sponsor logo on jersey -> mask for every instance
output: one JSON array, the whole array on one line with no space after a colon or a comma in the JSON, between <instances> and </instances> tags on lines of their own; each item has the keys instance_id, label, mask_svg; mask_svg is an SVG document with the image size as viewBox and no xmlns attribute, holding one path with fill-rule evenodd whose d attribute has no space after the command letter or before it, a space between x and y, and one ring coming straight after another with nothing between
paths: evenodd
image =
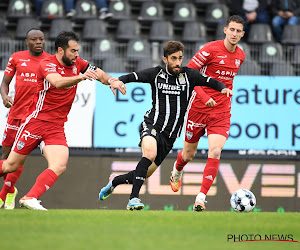
<instances>
[{"instance_id":1,"label":"sponsor logo on jersey","mask_svg":"<svg viewBox=\"0 0 300 250\"><path fill-rule=\"evenodd\" d=\"M225 63L223 59L218 63L221 64L225 64Z\"/></svg>"},{"instance_id":2,"label":"sponsor logo on jersey","mask_svg":"<svg viewBox=\"0 0 300 250\"><path fill-rule=\"evenodd\" d=\"M234 77L236 74L235 72L231 71L222 71L218 70L214 73L221 75L232 76Z\"/></svg>"},{"instance_id":3,"label":"sponsor logo on jersey","mask_svg":"<svg viewBox=\"0 0 300 250\"><path fill-rule=\"evenodd\" d=\"M208 56L211 54L205 51L200 52L203 54L201 55Z\"/></svg>"},{"instance_id":4,"label":"sponsor logo on jersey","mask_svg":"<svg viewBox=\"0 0 300 250\"><path fill-rule=\"evenodd\" d=\"M237 68L239 68L241 63L241 60L239 59L235 59L235 64Z\"/></svg>"},{"instance_id":5,"label":"sponsor logo on jersey","mask_svg":"<svg viewBox=\"0 0 300 250\"><path fill-rule=\"evenodd\" d=\"M217 58L227 58L227 55L223 55L225 56L217 56Z\"/></svg>"},{"instance_id":6,"label":"sponsor logo on jersey","mask_svg":"<svg viewBox=\"0 0 300 250\"><path fill-rule=\"evenodd\" d=\"M63 71L61 71L61 75L64 75L66 73Z\"/></svg>"},{"instance_id":7,"label":"sponsor logo on jersey","mask_svg":"<svg viewBox=\"0 0 300 250\"><path fill-rule=\"evenodd\" d=\"M186 130L186 135L189 141L193 136L193 132L187 131Z\"/></svg>"},{"instance_id":8,"label":"sponsor logo on jersey","mask_svg":"<svg viewBox=\"0 0 300 250\"><path fill-rule=\"evenodd\" d=\"M34 73L27 73L29 72L25 73L22 72L20 75L20 76L25 77L33 77L37 78L37 75Z\"/></svg>"},{"instance_id":9,"label":"sponsor logo on jersey","mask_svg":"<svg viewBox=\"0 0 300 250\"><path fill-rule=\"evenodd\" d=\"M20 150L25 146L25 143L21 141L18 141L17 145L17 149Z\"/></svg>"},{"instance_id":10,"label":"sponsor logo on jersey","mask_svg":"<svg viewBox=\"0 0 300 250\"><path fill-rule=\"evenodd\" d=\"M22 66L26 66L28 65L24 62L20 65Z\"/></svg>"}]
</instances>

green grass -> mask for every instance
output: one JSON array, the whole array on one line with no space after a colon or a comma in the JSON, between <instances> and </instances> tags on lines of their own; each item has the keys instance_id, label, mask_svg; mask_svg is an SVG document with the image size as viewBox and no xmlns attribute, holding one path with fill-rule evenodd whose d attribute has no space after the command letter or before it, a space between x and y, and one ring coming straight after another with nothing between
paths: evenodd
<instances>
[{"instance_id":1,"label":"green grass","mask_svg":"<svg viewBox=\"0 0 300 250\"><path fill-rule=\"evenodd\" d=\"M185 211L137 211L101 210L51 210L47 212L18 209L11 211L0 209L0 250L37 249L41 250L48 249L54 250L59 249L67 250L72 249L155 249L174 249L178 250L189 249L274 249L300 249L300 243L282 242L250 242L232 243L227 241L227 234L259 234L263 236L267 234L293 234L293 239L300 242L300 220L299 213L250 213L246 214L230 212L210 212L196 213Z\"/></svg>"}]
</instances>

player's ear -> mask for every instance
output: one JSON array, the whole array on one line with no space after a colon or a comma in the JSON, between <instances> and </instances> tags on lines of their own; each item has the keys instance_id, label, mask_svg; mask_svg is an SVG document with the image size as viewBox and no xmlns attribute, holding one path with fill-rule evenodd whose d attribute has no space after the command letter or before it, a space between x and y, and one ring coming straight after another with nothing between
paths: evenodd
<instances>
[{"instance_id":1,"label":"player's ear","mask_svg":"<svg viewBox=\"0 0 300 250\"><path fill-rule=\"evenodd\" d=\"M167 63L167 58L163 56L162 59L163 60L166 65Z\"/></svg>"},{"instance_id":2,"label":"player's ear","mask_svg":"<svg viewBox=\"0 0 300 250\"><path fill-rule=\"evenodd\" d=\"M57 51L59 55L60 54L65 52L64 51L62 47L58 47Z\"/></svg>"}]
</instances>

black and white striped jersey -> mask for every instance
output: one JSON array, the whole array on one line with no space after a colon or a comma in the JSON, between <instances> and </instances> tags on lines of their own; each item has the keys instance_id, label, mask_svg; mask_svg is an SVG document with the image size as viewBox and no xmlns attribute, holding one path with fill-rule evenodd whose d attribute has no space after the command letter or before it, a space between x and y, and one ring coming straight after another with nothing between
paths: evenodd
<instances>
[{"instance_id":1,"label":"black and white striped jersey","mask_svg":"<svg viewBox=\"0 0 300 250\"><path fill-rule=\"evenodd\" d=\"M167 134L171 138L179 137L183 123L186 110L191 93L195 86L204 86L211 87L219 91L227 87L224 84L212 78L203 75L197 70L186 67L182 67L182 72L178 75L173 75L167 72L165 68L159 66L151 68L119 77L119 79L125 83L134 82L150 83L152 91L152 108L146 112L144 118L145 122L150 122L158 132Z\"/></svg>"}]
</instances>

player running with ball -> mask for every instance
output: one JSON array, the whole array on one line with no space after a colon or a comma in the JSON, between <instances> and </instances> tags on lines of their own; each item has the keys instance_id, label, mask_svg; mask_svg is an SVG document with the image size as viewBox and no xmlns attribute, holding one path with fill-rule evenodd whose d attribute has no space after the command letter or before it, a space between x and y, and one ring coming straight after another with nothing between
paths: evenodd
<instances>
[{"instance_id":1,"label":"player running with ball","mask_svg":"<svg viewBox=\"0 0 300 250\"><path fill-rule=\"evenodd\" d=\"M195 211L202 211L206 209L206 195L212 184L217 174L221 152L229 135L230 121L231 100L220 94L219 92L207 87L196 87L193 91L187 111L185 126L185 138L183 150L178 153L170 179L171 188L175 193L180 189L183 169L186 164L193 159L196 153L199 140L205 133L205 129L207 134L209 147L208 154L208 159L204 170L202 183L200 192L197 196L193 209ZM224 29L225 39L208 43L196 53L187 66L191 68L199 70L206 75L214 78L224 83L228 88L232 90L233 84L233 80L245 58L245 54L237 45L244 34L244 21L240 16L234 15L229 18Z\"/></svg>"}]
</instances>

